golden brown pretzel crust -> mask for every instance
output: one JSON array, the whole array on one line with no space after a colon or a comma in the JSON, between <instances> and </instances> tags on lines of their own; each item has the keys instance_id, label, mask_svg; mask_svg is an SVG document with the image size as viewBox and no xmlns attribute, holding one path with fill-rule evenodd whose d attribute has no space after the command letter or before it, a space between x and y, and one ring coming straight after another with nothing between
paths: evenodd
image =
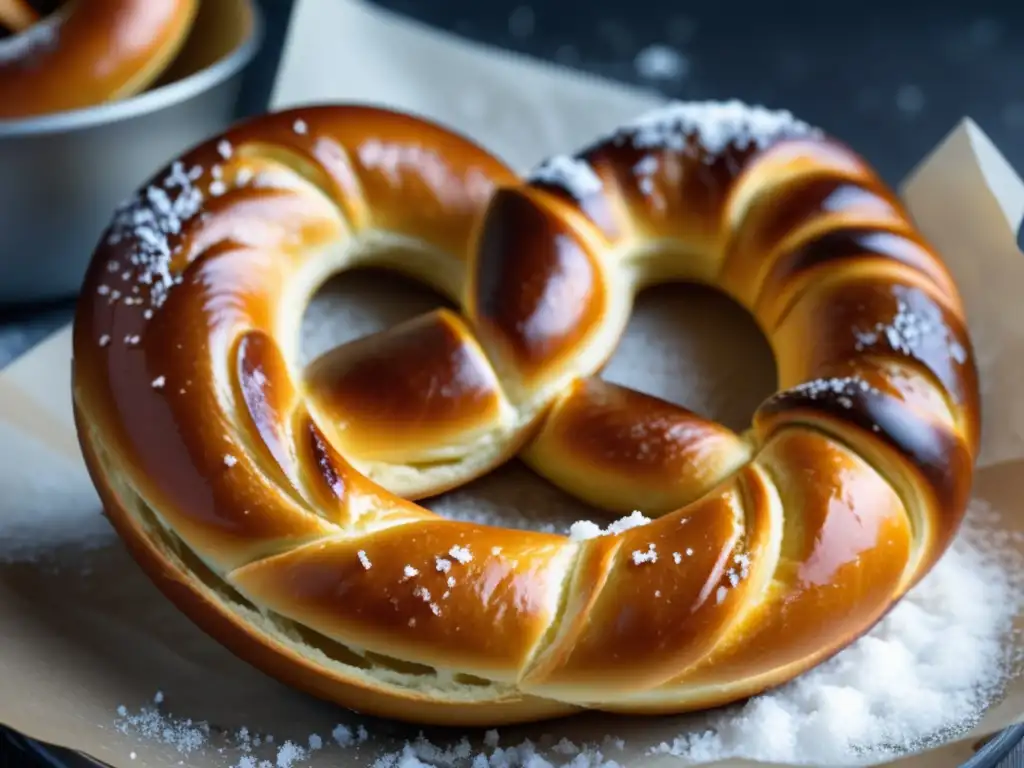
<instances>
[{"instance_id":1,"label":"golden brown pretzel crust","mask_svg":"<svg viewBox=\"0 0 1024 768\"><path fill-rule=\"evenodd\" d=\"M954 536L967 503L979 438L978 382L960 300L949 274L888 189L852 151L789 115L733 104L674 105L650 114L572 157L552 158L524 180L469 140L413 116L356 106L311 107L257 118L184 154L119 211L89 269L74 325L74 406L86 460L112 522L138 561L177 606L237 654L288 683L360 711L423 722L489 725L557 716L588 708L626 712L675 712L730 702L791 679L865 633L932 566ZM751 311L776 352L780 390L758 409L751 431L740 436L679 406L598 379L621 335L638 289L665 280L701 281L723 290ZM301 371L296 350L301 316L315 289L337 271L369 264L389 266L435 286L462 312L443 310L329 351ZM641 511L607 532L581 523L569 537L442 519L412 501L477 478L519 452L533 468L567 490L613 513Z\"/></svg>"},{"instance_id":2,"label":"golden brown pretzel crust","mask_svg":"<svg viewBox=\"0 0 1024 768\"><path fill-rule=\"evenodd\" d=\"M190 30L198 8L198 0L69 0L54 13L13 36L0 41L0 119L28 117L97 105L139 93L154 82L178 53ZM12 5L10 25L25 18L22 13L15 19Z\"/></svg>"}]
</instances>

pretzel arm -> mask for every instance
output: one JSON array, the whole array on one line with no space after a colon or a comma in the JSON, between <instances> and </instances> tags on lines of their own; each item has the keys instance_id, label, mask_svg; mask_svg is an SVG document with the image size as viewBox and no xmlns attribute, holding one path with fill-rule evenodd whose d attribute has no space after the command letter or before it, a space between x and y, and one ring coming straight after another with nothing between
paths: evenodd
<instances>
[{"instance_id":1,"label":"pretzel arm","mask_svg":"<svg viewBox=\"0 0 1024 768\"><path fill-rule=\"evenodd\" d=\"M564 700L596 705L613 690L617 699L661 685L708 654L760 599L775 569L781 535L779 501L771 483L758 471L749 466L703 498L675 512L615 536L600 537L586 541L560 632L524 676L524 690ZM585 588L596 583L601 589Z\"/></svg>"},{"instance_id":2,"label":"pretzel arm","mask_svg":"<svg viewBox=\"0 0 1024 768\"><path fill-rule=\"evenodd\" d=\"M331 442L346 454L360 472L399 496L413 498L436 494L483 473L513 453L525 438L506 439L519 426L519 415L504 396L495 373L460 317L447 310L440 310L328 351L310 364L306 372L307 401L331 436Z\"/></svg>"},{"instance_id":3,"label":"pretzel arm","mask_svg":"<svg viewBox=\"0 0 1024 768\"><path fill-rule=\"evenodd\" d=\"M769 689L792 677L796 671L825 660L874 625L883 616L901 590L914 535L903 504L890 485L851 450L812 430L788 426L766 441L755 463L777 491L777 511L800 510L800 514L784 514L777 563L761 591L744 595L748 610L734 620L715 646L691 666L677 668L676 674L656 688L636 692L605 708L615 712L657 714L701 707L713 707ZM733 566L720 586L730 591L738 577L748 578L751 568L746 558Z\"/></svg>"},{"instance_id":4,"label":"pretzel arm","mask_svg":"<svg viewBox=\"0 0 1024 768\"><path fill-rule=\"evenodd\" d=\"M749 461L753 452L748 442L726 428L672 403L594 378L575 381L549 411L538 434L521 454L525 462L541 476L598 508L625 515L637 510L652 517L679 509L700 498Z\"/></svg>"}]
</instances>

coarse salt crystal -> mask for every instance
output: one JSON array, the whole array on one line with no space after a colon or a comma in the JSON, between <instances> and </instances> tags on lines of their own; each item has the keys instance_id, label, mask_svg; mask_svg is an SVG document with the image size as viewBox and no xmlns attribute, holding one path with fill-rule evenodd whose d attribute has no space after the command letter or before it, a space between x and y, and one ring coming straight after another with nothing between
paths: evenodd
<instances>
[{"instance_id":1,"label":"coarse salt crystal","mask_svg":"<svg viewBox=\"0 0 1024 768\"><path fill-rule=\"evenodd\" d=\"M435 557L435 568L438 572L445 573L449 572L452 566L452 561L445 558L439 557Z\"/></svg>"},{"instance_id":2,"label":"coarse salt crystal","mask_svg":"<svg viewBox=\"0 0 1024 768\"><path fill-rule=\"evenodd\" d=\"M430 591L426 588L422 586L417 586L413 591L414 596L418 597L425 602L431 602L431 595Z\"/></svg>"},{"instance_id":3,"label":"coarse salt crystal","mask_svg":"<svg viewBox=\"0 0 1024 768\"><path fill-rule=\"evenodd\" d=\"M652 543L648 545L648 550L634 550L631 554L631 560L636 565L640 565L648 563L656 563L658 558L656 551L655 544Z\"/></svg>"},{"instance_id":4,"label":"coarse salt crystal","mask_svg":"<svg viewBox=\"0 0 1024 768\"><path fill-rule=\"evenodd\" d=\"M166 378L162 375L157 377L153 380L151 384L153 388L158 389L163 388L166 383Z\"/></svg>"},{"instance_id":5,"label":"coarse salt crystal","mask_svg":"<svg viewBox=\"0 0 1024 768\"><path fill-rule=\"evenodd\" d=\"M105 347L109 345L111 338L109 334L104 334L99 337L98 343L100 347Z\"/></svg>"},{"instance_id":6,"label":"coarse salt crystal","mask_svg":"<svg viewBox=\"0 0 1024 768\"><path fill-rule=\"evenodd\" d=\"M406 565L403 570L403 573L406 578L410 578L414 577L419 574L418 570L410 565Z\"/></svg>"},{"instance_id":7,"label":"coarse salt crystal","mask_svg":"<svg viewBox=\"0 0 1024 768\"><path fill-rule=\"evenodd\" d=\"M304 135L308 133L308 126L306 122L301 119L297 119L293 124L293 129L296 134Z\"/></svg>"},{"instance_id":8,"label":"coarse salt crystal","mask_svg":"<svg viewBox=\"0 0 1024 768\"><path fill-rule=\"evenodd\" d=\"M221 139L217 144L217 152L225 160L229 159L232 155L233 151L232 144L226 139Z\"/></svg>"},{"instance_id":9,"label":"coarse salt crystal","mask_svg":"<svg viewBox=\"0 0 1024 768\"><path fill-rule=\"evenodd\" d=\"M297 745L290 741L285 741L283 745L278 749L276 760L276 764L277 768L291 768L296 763L306 759L308 755L306 751Z\"/></svg>"},{"instance_id":10,"label":"coarse salt crystal","mask_svg":"<svg viewBox=\"0 0 1024 768\"><path fill-rule=\"evenodd\" d=\"M821 136L820 130L797 118L788 110L770 110L760 105L749 105L736 100L721 102L711 101L673 102L645 113L618 129L611 138L617 144L627 143L638 149L657 149L681 152L690 150L692 140L711 157L719 155L732 145L742 150L754 147L765 148L783 139Z\"/></svg>"},{"instance_id":11,"label":"coarse salt crystal","mask_svg":"<svg viewBox=\"0 0 1024 768\"><path fill-rule=\"evenodd\" d=\"M460 545L455 545L448 552L449 556L461 564L466 564L473 560L473 556L468 548Z\"/></svg>"},{"instance_id":12,"label":"coarse salt crystal","mask_svg":"<svg viewBox=\"0 0 1024 768\"><path fill-rule=\"evenodd\" d=\"M615 535L631 529L650 523L651 519L645 516L640 511L633 511L630 515L619 519L613 522L606 528L602 529L594 523L589 521L577 521L570 526L569 537L572 541L581 541L607 535Z\"/></svg>"},{"instance_id":13,"label":"coarse salt crystal","mask_svg":"<svg viewBox=\"0 0 1024 768\"><path fill-rule=\"evenodd\" d=\"M223 457L223 461L224 465L230 468L235 466L238 462L238 460L235 456L228 454Z\"/></svg>"},{"instance_id":14,"label":"coarse salt crystal","mask_svg":"<svg viewBox=\"0 0 1024 768\"><path fill-rule=\"evenodd\" d=\"M357 557L363 568L367 570L371 569L372 565L365 551L360 549L357 553Z\"/></svg>"},{"instance_id":15,"label":"coarse salt crystal","mask_svg":"<svg viewBox=\"0 0 1024 768\"><path fill-rule=\"evenodd\" d=\"M355 736L350 728L342 724L337 724L332 731L332 737L338 746L345 747L349 746L355 742Z\"/></svg>"},{"instance_id":16,"label":"coarse salt crystal","mask_svg":"<svg viewBox=\"0 0 1024 768\"><path fill-rule=\"evenodd\" d=\"M582 199L590 195L600 193L603 188L602 181L593 168L586 160L565 155L556 155L546 159L528 174L528 182L551 185L563 188L577 199Z\"/></svg>"},{"instance_id":17,"label":"coarse salt crystal","mask_svg":"<svg viewBox=\"0 0 1024 768\"><path fill-rule=\"evenodd\" d=\"M135 281L148 288L148 300L154 308L162 305L171 289L179 280L171 271L172 250L170 239L182 232L186 224L198 214L202 207L203 197L181 161L174 161L161 180L146 187L117 207L106 240L112 246L127 242L130 246L126 257L135 271Z\"/></svg>"}]
</instances>

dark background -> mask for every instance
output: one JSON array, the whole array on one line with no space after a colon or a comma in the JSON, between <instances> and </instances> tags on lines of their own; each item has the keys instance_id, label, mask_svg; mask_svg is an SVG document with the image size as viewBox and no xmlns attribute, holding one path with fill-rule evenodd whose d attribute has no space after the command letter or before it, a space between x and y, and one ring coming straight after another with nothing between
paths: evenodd
<instances>
[{"instance_id":1,"label":"dark background","mask_svg":"<svg viewBox=\"0 0 1024 768\"><path fill-rule=\"evenodd\" d=\"M955 2L887 2L880 0L805 3L677 2L650 0L413 0L376 0L377 4L463 36L658 90L671 97L690 99L739 99L787 109L850 142L878 167L889 182L895 182L965 114L975 118L1016 167L1024 169L1024 3L1011 0L1001 3ZM679 76L661 80L640 75L645 57L636 55L650 45L669 46L669 56L682 65Z\"/></svg>"}]
</instances>

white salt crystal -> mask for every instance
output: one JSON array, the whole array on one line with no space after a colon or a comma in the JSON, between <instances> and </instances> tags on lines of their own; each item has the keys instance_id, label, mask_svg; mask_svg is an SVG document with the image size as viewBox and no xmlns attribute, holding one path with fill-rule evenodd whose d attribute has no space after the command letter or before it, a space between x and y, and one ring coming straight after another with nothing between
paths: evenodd
<instances>
[{"instance_id":1,"label":"white salt crystal","mask_svg":"<svg viewBox=\"0 0 1024 768\"><path fill-rule=\"evenodd\" d=\"M591 521L577 521L570 526L569 538L574 541L581 541L600 536L613 535L648 524L651 520L638 511L634 511L630 514L613 522L603 529Z\"/></svg>"},{"instance_id":2,"label":"white salt crystal","mask_svg":"<svg viewBox=\"0 0 1024 768\"><path fill-rule=\"evenodd\" d=\"M620 128L609 138L618 143L629 143L638 149L661 149L680 152L688 150L688 140L692 138L711 156L718 155L731 145L741 149L752 147L765 147L785 138L811 137L821 135L820 130L797 118L788 110L771 110L759 105L749 105L736 100L723 102L707 101L673 102L646 112Z\"/></svg>"},{"instance_id":3,"label":"white salt crystal","mask_svg":"<svg viewBox=\"0 0 1024 768\"><path fill-rule=\"evenodd\" d=\"M631 559L634 565L642 565L648 563L656 563L658 559L654 543L648 545L647 550L634 550L631 555Z\"/></svg>"},{"instance_id":4,"label":"white salt crystal","mask_svg":"<svg viewBox=\"0 0 1024 768\"><path fill-rule=\"evenodd\" d=\"M107 240L111 246L130 240L131 247L127 257L134 270L135 281L146 288L149 303L154 307L161 306L177 279L169 270L173 254L169 239L178 234L201 211L203 196L180 161L175 161L159 181L141 190L119 205L114 214Z\"/></svg>"},{"instance_id":5,"label":"white salt crystal","mask_svg":"<svg viewBox=\"0 0 1024 768\"><path fill-rule=\"evenodd\" d=\"M534 183L547 184L562 187L579 200L590 195L600 193L603 188L603 183L592 167L586 160L565 155L555 155L545 160L528 174L528 180Z\"/></svg>"},{"instance_id":6,"label":"white salt crystal","mask_svg":"<svg viewBox=\"0 0 1024 768\"><path fill-rule=\"evenodd\" d=\"M355 738L351 729L343 724L337 724L332 731L332 737L337 744L342 747L347 747L354 743Z\"/></svg>"},{"instance_id":7,"label":"white salt crystal","mask_svg":"<svg viewBox=\"0 0 1024 768\"><path fill-rule=\"evenodd\" d=\"M276 760L276 764L277 768L291 768L296 763L306 759L309 755L305 750L290 741L285 741L283 745L278 750Z\"/></svg>"},{"instance_id":8,"label":"white salt crystal","mask_svg":"<svg viewBox=\"0 0 1024 768\"><path fill-rule=\"evenodd\" d=\"M362 567L367 570L371 569L372 565L370 561L368 556L364 550L360 550L357 552L357 556Z\"/></svg>"}]
</instances>

